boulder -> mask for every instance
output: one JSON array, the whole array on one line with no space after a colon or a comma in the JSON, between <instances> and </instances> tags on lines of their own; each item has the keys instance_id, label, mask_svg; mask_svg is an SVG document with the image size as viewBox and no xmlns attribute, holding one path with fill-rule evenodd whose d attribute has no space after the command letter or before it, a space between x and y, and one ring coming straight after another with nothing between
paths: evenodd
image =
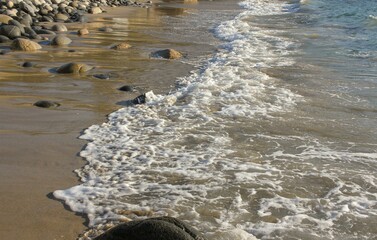
<instances>
[{"instance_id":1,"label":"boulder","mask_svg":"<svg viewBox=\"0 0 377 240\"><path fill-rule=\"evenodd\" d=\"M51 101L41 100L42 101L38 101L32 105L43 108L50 108L59 107L60 105L59 103Z\"/></svg>"},{"instance_id":2,"label":"boulder","mask_svg":"<svg viewBox=\"0 0 377 240\"><path fill-rule=\"evenodd\" d=\"M58 35L54 37L51 41L51 45L57 46L61 46L68 45L73 41L71 39L65 36L61 35Z\"/></svg>"},{"instance_id":3,"label":"boulder","mask_svg":"<svg viewBox=\"0 0 377 240\"><path fill-rule=\"evenodd\" d=\"M88 71L92 69L93 67L90 66L82 63L67 63L69 64L65 64L58 68L57 68L56 72L62 74L75 73L83 73Z\"/></svg>"},{"instance_id":4,"label":"boulder","mask_svg":"<svg viewBox=\"0 0 377 240\"><path fill-rule=\"evenodd\" d=\"M26 39L19 38L14 40L13 41L11 45L11 49L13 50L26 51L35 51L42 48L39 44L30 40Z\"/></svg>"},{"instance_id":5,"label":"boulder","mask_svg":"<svg viewBox=\"0 0 377 240\"><path fill-rule=\"evenodd\" d=\"M128 49L132 46L130 44L126 43L122 43L118 44L111 46L111 49L118 50L123 50Z\"/></svg>"},{"instance_id":6,"label":"boulder","mask_svg":"<svg viewBox=\"0 0 377 240\"><path fill-rule=\"evenodd\" d=\"M205 238L195 230L182 221L175 218L169 217L160 217L156 218L151 218L142 220L138 220L125 223L119 225L109 230L98 237L94 238L94 240L205 240Z\"/></svg>"},{"instance_id":7,"label":"boulder","mask_svg":"<svg viewBox=\"0 0 377 240\"><path fill-rule=\"evenodd\" d=\"M13 18L8 16L4 14L0 14L0 23L7 24L8 24L9 21L13 19Z\"/></svg>"},{"instance_id":8,"label":"boulder","mask_svg":"<svg viewBox=\"0 0 377 240\"><path fill-rule=\"evenodd\" d=\"M63 32L67 32L68 30L66 26L62 24L56 24L52 26L51 29L52 31Z\"/></svg>"},{"instance_id":9,"label":"boulder","mask_svg":"<svg viewBox=\"0 0 377 240\"><path fill-rule=\"evenodd\" d=\"M83 29L79 29L77 33L79 34L77 35L81 35L80 36L89 34L89 32L87 28L81 28Z\"/></svg>"},{"instance_id":10,"label":"boulder","mask_svg":"<svg viewBox=\"0 0 377 240\"><path fill-rule=\"evenodd\" d=\"M12 25L3 25L1 26L0 27L0 34L1 34L10 38L13 39L21 36L22 33L20 28L16 26Z\"/></svg>"},{"instance_id":11,"label":"boulder","mask_svg":"<svg viewBox=\"0 0 377 240\"><path fill-rule=\"evenodd\" d=\"M153 53L152 54L153 57L169 59L178 59L182 57L182 54L179 52L173 49L163 49L165 50L160 50Z\"/></svg>"}]
</instances>

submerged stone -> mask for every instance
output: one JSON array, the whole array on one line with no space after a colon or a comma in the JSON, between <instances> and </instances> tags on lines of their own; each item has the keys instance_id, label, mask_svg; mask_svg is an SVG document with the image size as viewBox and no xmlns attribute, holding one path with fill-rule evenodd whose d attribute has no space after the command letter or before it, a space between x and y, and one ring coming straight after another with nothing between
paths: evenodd
<instances>
[{"instance_id":1,"label":"submerged stone","mask_svg":"<svg viewBox=\"0 0 377 240\"><path fill-rule=\"evenodd\" d=\"M160 50L153 53L152 54L153 57L156 57L168 59L178 59L182 57L182 54L179 52L173 49L163 49L165 50Z\"/></svg>"},{"instance_id":2,"label":"submerged stone","mask_svg":"<svg viewBox=\"0 0 377 240\"><path fill-rule=\"evenodd\" d=\"M60 105L59 103L51 101L41 100L33 104L35 106L43 108L52 108L59 107Z\"/></svg>"}]
</instances>

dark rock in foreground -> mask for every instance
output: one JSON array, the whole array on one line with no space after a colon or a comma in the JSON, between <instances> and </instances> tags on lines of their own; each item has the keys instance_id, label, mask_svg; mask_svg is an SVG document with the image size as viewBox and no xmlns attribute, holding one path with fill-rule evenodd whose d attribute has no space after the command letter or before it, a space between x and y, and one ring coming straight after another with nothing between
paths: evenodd
<instances>
[{"instance_id":1,"label":"dark rock in foreground","mask_svg":"<svg viewBox=\"0 0 377 240\"><path fill-rule=\"evenodd\" d=\"M39 101L33 104L35 105L35 106L43 108L50 108L59 107L60 105L59 103L50 101L42 100L40 101Z\"/></svg>"},{"instance_id":2,"label":"dark rock in foreground","mask_svg":"<svg viewBox=\"0 0 377 240\"><path fill-rule=\"evenodd\" d=\"M169 217L160 217L156 218L153 218L142 220L133 221L119 225L113 228L99 236L93 240L204 240L206 239L202 236L195 230L182 221L175 218Z\"/></svg>"}]
</instances>

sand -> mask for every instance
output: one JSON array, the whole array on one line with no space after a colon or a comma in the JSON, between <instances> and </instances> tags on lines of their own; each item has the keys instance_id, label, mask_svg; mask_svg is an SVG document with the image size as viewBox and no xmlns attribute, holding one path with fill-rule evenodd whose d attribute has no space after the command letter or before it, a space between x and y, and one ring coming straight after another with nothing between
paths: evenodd
<instances>
[{"instance_id":1,"label":"sand","mask_svg":"<svg viewBox=\"0 0 377 240\"><path fill-rule=\"evenodd\" d=\"M56 48L44 45L44 51L33 53L11 52L0 57L0 182L0 239L32 239L74 239L87 228L85 217L70 211L60 202L51 198L51 194L54 190L67 188L77 185L79 181L73 170L82 167L86 162L77 155L87 142L77 139L81 131L93 124L104 122L107 114L121 107L124 101L133 98L142 92L153 90L158 93L165 93L174 87L176 76L185 75L194 67L180 62L157 61L149 58L148 54L154 50L169 47L181 47L171 41L163 41L146 34L147 30L161 31L161 24L159 17L166 14L184 14L183 10L173 8L160 11L132 8L109 9L108 13L94 16L98 19L90 19L91 23L85 24L91 33L87 36L80 37L72 33L67 34L74 42L68 47ZM50 70L72 60L83 62L97 66L93 73L106 73L112 76L110 80L99 80L90 75L56 75ZM127 54L109 49L110 44L128 40L134 47ZM52 100L61 103L61 107L54 109L44 109L33 106L37 100ZM125 84L135 85L138 91L130 93L121 92L116 89ZM115 34L98 32L97 27L108 26L114 27ZM25 61L30 61L37 65L32 68L23 68L19 66ZM82 26L73 24L68 29L75 31ZM213 50L206 48L209 53ZM77 51L71 53L69 49ZM185 45L186 51L189 46Z\"/></svg>"}]
</instances>

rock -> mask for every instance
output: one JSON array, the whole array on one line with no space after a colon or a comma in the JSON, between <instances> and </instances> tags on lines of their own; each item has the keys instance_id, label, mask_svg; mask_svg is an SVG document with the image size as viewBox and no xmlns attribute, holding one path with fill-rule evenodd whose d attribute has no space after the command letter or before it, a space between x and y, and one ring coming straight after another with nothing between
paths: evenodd
<instances>
[{"instance_id":1,"label":"rock","mask_svg":"<svg viewBox=\"0 0 377 240\"><path fill-rule=\"evenodd\" d=\"M24 62L22 65L22 67L31 67L34 65L30 62Z\"/></svg>"},{"instance_id":2,"label":"rock","mask_svg":"<svg viewBox=\"0 0 377 240\"><path fill-rule=\"evenodd\" d=\"M61 13L57 13L55 16L55 20L58 22L63 22L67 20L68 20L69 17L66 15Z\"/></svg>"},{"instance_id":3,"label":"rock","mask_svg":"<svg viewBox=\"0 0 377 240\"><path fill-rule=\"evenodd\" d=\"M92 14L97 14L102 13L102 11L100 7L94 7L90 8L88 12Z\"/></svg>"},{"instance_id":4,"label":"rock","mask_svg":"<svg viewBox=\"0 0 377 240\"><path fill-rule=\"evenodd\" d=\"M106 80L110 79L110 75L108 74L94 74L93 77L104 80Z\"/></svg>"},{"instance_id":5,"label":"rock","mask_svg":"<svg viewBox=\"0 0 377 240\"><path fill-rule=\"evenodd\" d=\"M45 29L37 29L34 31L38 34L45 34L52 35L56 35L56 33L52 31Z\"/></svg>"},{"instance_id":6,"label":"rock","mask_svg":"<svg viewBox=\"0 0 377 240\"><path fill-rule=\"evenodd\" d=\"M153 53L152 54L153 58L154 57L169 59L178 59L182 57L182 54L179 52L173 49L167 49L163 50L160 50Z\"/></svg>"},{"instance_id":7,"label":"rock","mask_svg":"<svg viewBox=\"0 0 377 240\"><path fill-rule=\"evenodd\" d=\"M25 1L20 1L19 6L21 10L26 11L24 12L31 14L29 15L35 16L35 12L36 10L34 6L30 5Z\"/></svg>"},{"instance_id":8,"label":"rock","mask_svg":"<svg viewBox=\"0 0 377 240\"><path fill-rule=\"evenodd\" d=\"M182 221L175 218L169 217L159 217L157 218L152 218L141 220L136 220L121 224L111 229L99 236L93 239L96 240L205 240L205 238L195 230Z\"/></svg>"},{"instance_id":9,"label":"rock","mask_svg":"<svg viewBox=\"0 0 377 240\"><path fill-rule=\"evenodd\" d=\"M87 28L83 28L78 30L78 35L80 35L80 36L89 34L89 32Z\"/></svg>"},{"instance_id":10,"label":"rock","mask_svg":"<svg viewBox=\"0 0 377 240\"><path fill-rule=\"evenodd\" d=\"M6 5L8 7L6 8L12 9L14 5L15 4L11 1L8 1Z\"/></svg>"},{"instance_id":11,"label":"rock","mask_svg":"<svg viewBox=\"0 0 377 240\"><path fill-rule=\"evenodd\" d=\"M4 35L12 39L16 38L21 36L21 32L22 33L20 28L16 26L12 25L4 25L0 26L0 34Z\"/></svg>"},{"instance_id":12,"label":"rock","mask_svg":"<svg viewBox=\"0 0 377 240\"><path fill-rule=\"evenodd\" d=\"M51 45L57 46L61 46L68 45L73 41L71 39L65 36L61 35L58 35L54 37L51 41Z\"/></svg>"},{"instance_id":13,"label":"rock","mask_svg":"<svg viewBox=\"0 0 377 240\"><path fill-rule=\"evenodd\" d=\"M38 101L32 105L43 108L50 108L59 107L60 105L59 103L51 101L41 100L42 101Z\"/></svg>"},{"instance_id":14,"label":"rock","mask_svg":"<svg viewBox=\"0 0 377 240\"><path fill-rule=\"evenodd\" d=\"M88 71L92 69L93 67L90 66L85 64L79 63L68 63L63 65L56 70L58 74L59 73L63 74L72 73L83 73Z\"/></svg>"},{"instance_id":15,"label":"rock","mask_svg":"<svg viewBox=\"0 0 377 240\"><path fill-rule=\"evenodd\" d=\"M23 15L20 21L20 23L26 26L31 26L31 25L33 21L32 17L28 14L24 14L26 15Z\"/></svg>"},{"instance_id":16,"label":"rock","mask_svg":"<svg viewBox=\"0 0 377 240\"><path fill-rule=\"evenodd\" d=\"M18 39L13 40L12 45L11 43L11 48L12 50L27 51L35 51L42 48L38 43L31 41L32 40L18 38Z\"/></svg>"},{"instance_id":17,"label":"rock","mask_svg":"<svg viewBox=\"0 0 377 240\"><path fill-rule=\"evenodd\" d=\"M10 20L8 24L11 25L16 26L21 30L21 34L24 34L25 32L24 26L20 23L18 21L11 19L13 20Z\"/></svg>"},{"instance_id":18,"label":"rock","mask_svg":"<svg viewBox=\"0 0 377 240\"><path fill-rule=\"evenodd\" d=\"M11 40L7 37L3 35L0 35L0 43L4 43L9 41Z\"/></svg>"},{"instance_id":19,"label":"rock","mask_svg":"<svg viewBox=\"0 0 377 240\"><path fill-rule=\"evenodd\" d=\"M55 24L57 25L53 25L51 28L52 31L63 32L67 32L68 30L66 26L62 24Z\"/></svg>"},{"instance_id":20,"label":"rock","mask_svg":"<svg viewBox=\"0 0 377 240\"><path fill-rule=\"evenodd\" d=\"M10 9L6 10L5 14L11 17L17 17L18 10L13 8L14 9Z\"/></svg>"},{"instance_id":21,"label":"rock","mask_svg":"<svg viewBox=\"0 0 377 240\"><path fill-rule=\"evenodd\" d=\"M119 43L121 44L114 45L110 48L112 49L117 50L123 50L127 49L131 47L131 45L126 43Z\"/></svg>"},{"instance_id":22,"label":"rock","mask_svg":"<svg viewBox=\"0 0 377 240\"><path fill-rule=\"evenodd\" d=\"M98 29L100 30L98 31L107 32L113 32L113 29L109 27L103 27Z\"/></svg>"},{"instance_id":23,"label":"rock","mask_svg":"<svg viewBox=\"0 0 377 240\"><path fill-rule=\"evenodd\" d=\"M9 21L13 19L13 18L8 16L4 14L0 14L0 23L7 24L8 24Z\"/></svg>"},{"instance_id":24,"label":"rock","mask_svg":"<svg viewBox=\"0 0 377 240\"><path fill-rule=\"evenodd\" d=\"M125 85L121 87L117 90L128 92L133 92L134 91L134 87L133 86Z\"/></svg>"}]
</instances>

